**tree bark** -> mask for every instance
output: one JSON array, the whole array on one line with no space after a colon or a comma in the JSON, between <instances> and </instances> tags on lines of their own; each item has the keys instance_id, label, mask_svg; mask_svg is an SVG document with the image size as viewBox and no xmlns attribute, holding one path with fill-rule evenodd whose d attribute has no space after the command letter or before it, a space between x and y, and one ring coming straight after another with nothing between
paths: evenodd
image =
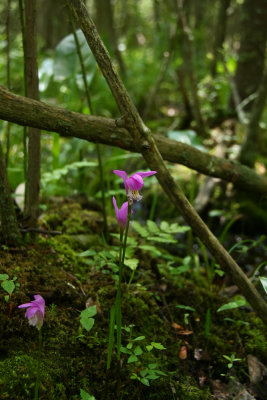
<instances>
[{"instance_id":1,"label":"tree bark","mask_svg":"<svg viewBox=\"0 0 267 400\"><path fill-rule=\"evenodd\" d=\"M1 221L0 230L3 239L3 243L7 245L16 246L20 244L21 240L21 235L19 230L16 216L8 182L6 167L2 150L1 141L0 144L0 223Z\"/></svg>"},{"instance_id":2,"label":"tree bark","mask_svg":"<svg viewBox=\"0 0 267 400\"><path fill-rule=\"evenodd\" d=\"M156 177L177 210L182 214L184 218L211 253L225 272L230 275L244 296L252 306L259 317L267 324L267 304L246 275L205 224L194 209L175 180L171 176L169 171L165 165L155 142L149 130L144 124L123 84L118 75L113 65L109 55L99 36L94 24L82 0L67 0L77 21L83 32L101 70L113 94L124 120L125 125L133 138L135 146L142 154L150 169L157 171Z\"/></svg>"},{"instance_id":3,"label":"tree bark","mask_svg":"<svg viewBox=\"0 0 267 400\"><path fill-rule=\"evenodd\" d=\"M240 161L244 164L252 168L253 168L256 160L257 152L257 146L259 142L259 124L264 108L266 100L267 90L267 64L265 70L260 87L259 86L258 94L253 104L249 121L246 131L246 136L243 144L241 150L240 157Z\"/></svg>"},{"instance_id":4,"label":"tree bark","mask_svg":"<svg viewBox=\"0 0 267 400\"><path fill-rule=\"evenodd\" d=\"M267 34L267 26L266 22L267 18L267 0L245 0L241 9L241 36L235 80L236 85L241 101L257 91L263 74L264 65ZM251 102L243 109L247 111L251 109L253 103Z\"/></svg>"},{"instance_id":5,"label":"tree bark","mask_svg":"<svg viewBox=\"0 0 267 400\"><path fill-rule=\"evenodd\" d=\"M29 227L36 228L39 211L40 172L40 152L41 154L40 143L41 133L39 129L30 127L28 133L29 137L28 154L28 166L25 201L25 218ZM36 16L36 2L33 0L25 0L25 43L26 47L25 62L26 81L27 91L26 89L27 96L33 99L39 100L38 81L37 51L36 48L36 32L35 28Z\"/></svg>"},{"instance_id":6,"label":"tree bark","mask_svg":"<svg viewBox=\"0 0 267 400\"><path fill-rule=\"evenodd\" d=\"M211 64L211 76L214 77L216 76L216 71L218 59L220 58L220 52L222 49L225 37L226 32L227 14L227 10L230 4L231 0L220 0L218 6L218 12L215 29L214 37L213 50L213 55L212 53L213 58Z\"/></svg>"},{"instance_id":7,"label":"tree bark","mask_svg":"<svg viewBox=\"0 0 267 400\"><path fill-rule=\"evenodd\" d=\"M198 92L198 87L197 80L194 69L194 58L193 53L194 51L192 43L193 41L193 35L191 30L187 22L186 16L184 12L183 5L183 0L175 0L174 4L175 3L177 15L177 26L180 26L182 34L181 37L183 43L182 47L183 51L184 64L183 65L183 70L189 79L189 83L191 91L192 103L193 105L192 110L196 125L196 128L200 136L206 137L208 135L207 130L206 124L203 117L201 109L199 97Z\"/></svg>"},{"instance_id":8,"label":"tree bark","mask_svg":"<svg viewBox=\"0 0 267 400\"><path fill-rule=\"evenodd\" d=\"M85 115L23 97L10 92L0 85L0 118L12 122L25 126L31 126L52 132L56 132L65 137L75 137L95 143L100 143L117 147L134 152L139 152L132 138L127 130L118 126L121 121L105 118ZM233 161L211 155L201 151L189 145L166 138L162 135L154 134L153 136L155 140L163 159L174 163L178 163L195 170L203 174L219 178L232 183L236 186L244 189L250 192L262 195L267 195L267 178L256 174L255 171L245 166Z\"/></svg>"}]
</instances>

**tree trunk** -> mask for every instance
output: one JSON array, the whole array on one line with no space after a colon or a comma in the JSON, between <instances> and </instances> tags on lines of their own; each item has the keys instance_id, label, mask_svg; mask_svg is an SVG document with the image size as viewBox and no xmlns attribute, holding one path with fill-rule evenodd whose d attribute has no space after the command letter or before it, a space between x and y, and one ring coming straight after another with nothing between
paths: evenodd
<instances>
[{"instance_id":1,"label":"tree trunk","mask_svg":"<svg viewBox=\"0 0 267 400\"><path fill-rule=\"evenodd\" d=\"M2 235L3 243L7 245L16 246L20 244L21 240L21 235L19 230L16 216L8 182L6 167L2 150L2 146L0 141L0 220L1 224L0 229Z\"/></svg>"},{"instance_id":2,"label":"tree trunk","mask_svg":"<svg viewBox=\"0 0 267 400\"><path fill-rule=\"evenodd\" d=\"M241 101L257 91L262 78L264 66L266 42L267 36L267 0L245 0L241 10L241 36L237 67L235 77L235 81L238 93ZM249 102L243 110L250 110L252 106L253 102Z\"/></svg>"},{"instance_id":3,"label":"tree trunk","mask_svg":"<svg viewBox=\"0 0 267 400\"><path fill-rule=\"evenodd\" d=\"M230 0L220 0L218 6L218 15L217 15L215 31L214 35L213 50L212 54L213 58L211 64L211 73L212 77L216 77L216 71L218 59L220 58L220 52L222 49L223 44L225 39L226 30L227 18L227 10L230 4Z\"/></svg>"},{"instance_id":4,"label":"tree trunk","mask_svg":"<svg viewBox=\"0 0 267 400\"><path fill-rule=\"evenodd\" d=\"M29 127L28 167L25 203L25 218L29 227L32 228L36 228L39 211L40 172L40 141L41 133L39 129ZM26 47L25 62L26 82L27 88L26 92L28 97L34 99L39 100L38 81L37 51L36 46L36 32L35 28L36 14L36 2L33 0L25 0L25 43Z\"/></svg>"},{"instance_id":5,"label":"tree trunk","mask_svg":"<svg viewBox=\"0 0 267 400\"><path fill-rule=\"evenodd\" d=\"M253 104L249 122L247 126L245 139L241 149L240 160L243 164L253 168L255 163L257 154L258 154L257 149L259 142L259 124L264 108L266 100L267 88L267 66L266 64L264 73L261 84L258 91L258 95Z\"/></svg>"},{"instance_id":6,"label":"tree trunk","mask_svg":"<svg viewBox=\"0 0 267 400\"><path fill-rule=\"evenodd\" d=\"M120 52L118 48L118 42L116 33L114 25L114 16L113 7L110 0L95 0L96 18L96 25L100 33L103 37L103 41L109 43L119 66L121 74L124 76L125 74L125 68L123 60Z\"/></svg>"}]
</instances>

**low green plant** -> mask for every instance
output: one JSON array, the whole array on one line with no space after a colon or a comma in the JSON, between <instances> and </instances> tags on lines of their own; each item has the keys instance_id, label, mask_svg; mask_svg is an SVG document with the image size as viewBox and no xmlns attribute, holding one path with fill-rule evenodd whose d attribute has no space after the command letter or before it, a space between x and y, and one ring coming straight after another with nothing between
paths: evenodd
<instances>
[{"instance_id":1,"label":"low green plant","mask_svg":"<svg viewBox=\"0 0 267 400\"><path fill-rule=\"evenodd\" d=\"M95 321L93 317L97 314L96 306L94 305L87 308L80 313L80 323L83 328L88 332L92 329L93 326Z\"/></svg>"},{"instance_id":2,"label":"low green plant","mask_svg":"<svg viewBox=\"0 0 267 400\"><path fill-rule=\"evenodd\" d=\"M166 374L158 369L156 363L150 363L146 366L144 366L144 361L141 357L149 353L154 350L165 350L166 348L160 343L152 341L145 345L146 344L140 345L146 339L145 336L138 336L132 339L132 329L134 326L133 324L126 327L122 329L129 333L129 339L126 347L121 346L121 352L128 355L127 364L131 364L135 363L139 368L139 372L132 372L130 378L138 380L143 384L150 387L150 380L154 380L159 378L161 376L166 376Z\"/></svg>"},{"instance_id":3,"label":"low green plant","mask_svg":"<svg viewBox=\"0 0 267 400\"><path fill-rule=\"evenodd\" d=\"M159 226L153 221L147 219L146 226L141 225L139 222L135 221L132 222L132 226L135 231L143 238L150 242L163 243L176 243L179 241L173 237L175 235L184 233L192 229L188 226L181 226L177 223L170 224L166 221L162 221Z\"/></svg>"},{"instance_id":4,"label":"low green plant","mask_svg":"<svg viewBox=\"0 0 267 400\"><path fill-rule=\"evenodd\" d=\"M230 371L234 365L234 363L239 362L237 361L241 361L241 359L240 358L236 358L235 353L231 354L231 356L223 355L223 356L228 362L227 367ZM225 374L221 374L221 376L225 376ZM230 375L230 378L232 378L234 377Z\"/></svg>"},{"instance_id":5,"label":"low green plant","mask_svg":"<svg viewBox=\"0 0 267 400\"><path fill-rule=\"evenodd\" d=\"M94 396L89 394L89 393L82 389L80 389L80 392L81 400L96 400Z\"/></svg>"},{"instance_id":6,"label":"low green plant","mask_svg":"<svg viewBox=\"0 0 267 400\"><path fill-rule=\"evenodd\" d=\"M232 301L221 306L217 311L218 312L220 312L237 308L248 304L246 300L242 297L241 296L237 296L234 301Z\"/></svg>"},{"instance_id":7,"label":"low green plant","mask_svg":"<svg viewBox=\"0 0 267 400\"><path fill-rule=\"evenodd\" d=\"M20 285L17 281L15 284L15 282L17 279L17 277L13 277L12 279L9 279L9 275L7 274L0 274L1 287L2 287L7 294L4 298L5 298L5 301L9 302L12 294L14 292L15 288L20 286Z\"/></svg>"}]
</instances>

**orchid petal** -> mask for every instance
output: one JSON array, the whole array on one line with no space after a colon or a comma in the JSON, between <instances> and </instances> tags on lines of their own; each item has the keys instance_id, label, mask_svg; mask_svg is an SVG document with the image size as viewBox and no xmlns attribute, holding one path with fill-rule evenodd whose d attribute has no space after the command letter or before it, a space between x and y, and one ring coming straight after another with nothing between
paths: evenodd
<instances>
[{"instance_id":1,"label":"orchid petal","mask_svg":"<svg viewBox=\"0 0 267 400\"><path fill-rule=\"evenodd\" d=\"M142 177L145 177L153 175L157 173L157 171L150 171L146 172L137 172L136 174Z\"/></svg>"},{"instance_id":2,"label":"orchid petal","mask_svg":"<svg viewBox=\"0 0 267 400\"><path fill-rule=\"evenodd\" d=\"M115 197L113 195L113 203L116 215L117 220L118 219L118 215L119 211L117 205Z\"/></svg>"},{"instance_id":3,"label":"orchid petal","mask_svg":"<svg viewBox=\"0 0 267 400\"><path fill-rule=\"evenodd\" d=\"M136 173L131 176L126 180L126 184L128 187L130 189L134 191L138 191L144 186L144 182L141 176Z\"/></svg>"},{"instance_id":4,"label":"orchid petal","mask_svg":"<svg viewBox=\"0 0 267 400\"><path fill-rule=\"evenodd\" d=\"M20 308L29 308L26 310L25 317L29 319L29 324L38 328L36 329L40 329L43 323L44 316L45 312L45 301L42 296L38 295L34 295L34 299L36 299L29 303L25 303L17 307Z\"/></svg>"},{"instance_id":5,"label":"orchid petal","mask_svg":"<svg viewBox=\"0 0 267 400\"><path fill-rule=\"evenodd\" d=\"M127 173L125 171L121 170L113 170L113 174L114 173L121 177L123 180L125 182L127 178Z\"/></svg>"},{"instance_id":6,"label":"orchid petal","mask_svg":"<svg viewBox=\"0 0 267 400\"><path fill-rule=\"evenodd\" d=\"M122 224L125 230L127 224L128 210L128 202L124 202L120 210L120 219Z\"/></svg>"}]
</instances>

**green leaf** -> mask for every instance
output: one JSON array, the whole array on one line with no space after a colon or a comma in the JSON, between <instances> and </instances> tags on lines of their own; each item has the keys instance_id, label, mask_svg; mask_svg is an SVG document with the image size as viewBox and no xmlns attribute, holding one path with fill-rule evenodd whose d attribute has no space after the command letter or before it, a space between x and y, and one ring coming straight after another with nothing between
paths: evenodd
<instances>
[{"instance_id":1,"label":"green leaf","mask_svg":"<svg viewBox=\"0 0 267 400\"><path fill-rule=\"evenodd\" d=\"M142 237L146 238L149 234L149 233L146 228L144 228L141 224L136 221L132 221L132 226L135 231Z\"/></svg>"},{"instance_id":2,"label":"green leaf","mask_svg":"<svg viewBox=\"0 0 267 400\"><path fill-rule=\"evenodd\" d=\"M141 347L139 346L137 346L134 350L134 354L137 356L141 355L142 353L143 355L143 351Z\"/></svg>"},{"instance_id":3,"label":"green leaf","mask_svg":"<svg viewBox=\"0 0 267 400\"><path fill-rule=\"evenodd\" d=\"M142 381L140 382L147 386L150 386L149 380L147 378L143 378L139 381Z\"/></svg>"},{"instance_id":4,"label":"green leaf","mask_svg":"<svg viewBox=\"0 0 267 400\"><path fill-rule=\"evenodd\" d=\"M152 255L157 256L161 256L162 254L162 252L154 246L152 245L140 245L139 248L145 251L147 251L151 253Z\"/></svg>"},{"instance_id":5,"label":"green leaf","mask_svg":"<svg viewBox=\"0 0 267 400\"><path fill-rule=\"evenodd\" d=\"M96 400L94 396L91 395L87 392L82 389L80 389L80 392L81 400Z\"/></svg>"},{"instance_id":6,"label":"green leaf","mask_svg":"<svg viewBox=\"0 0 267 400\"><path fill-rule=\"evenodd\" d=\"M155 234L159 233L160 231L157 225L154 221L150 220L147 220L147 226L150 233Z\"/></svg>"},{"instance_id":7,"label":"green leaf","mask_svg":"<svg viewBox=\"0 0 267 400\"><path fill-rule=\"evenodd\" d=\"M6 280L1 283L2 288L10 295L12 294L15 288L15 284L14 284L13 280Z\"/></svg>"},{"instance_id":8,"label":"green leaf","mask_svg":"<svg viewBox=\"0 0 267 400\"><path fill-rule=\"evenodd\" d=\"M149 369L153 369L152 370L156 368L158 364L156 363L151 363L153 364L148 364Z\"/></svg>"},{"instance_id":9,"label":"green leaf","mask_svg":"<svg viewBox=\"0 0 267 400\"><path fill-rule=\"evenodd\" d=\"M124 264L130 268L132 270L136 270L138 266L139 262L139 260L135 258L131 258L133 259L126 259L124 262Z\"/></svg>"},{"instance_id":10,"label":"green leaf","mask_svg":"<svg viewBox=\"0 0 267 400\"><path fill-rule=\"evenodd\" d=\"M193 308L189 306L182 305L178 305L175 307L182 309L184 309L190 311L195 311L195 308Z\"/></svg>"},{"instance_id":11,"label":"green leaf","mask_svg":"<svg viewBox=\"0 0 267 400\"><path fill-rule=\"evenodd\" d=\"M153 348L153 346L151 345L147 345L146 348L149 353Z\"/></svg>"},{"instance_id":12,"label":"green leaf","mask_svg":"<svg viewBox=\"0 0 267 400\"><path fill-rule=\"evenodd\" d=\"M155 348L159 350L163 350L166 349L161 343L151 342L151 345Z\"/></svg>"},{"instance_id":13,"label":"green leaf","mask_svg":"<svg viewBox=\"0 0 267 400\"><path fill-rule=\"evenodd\" d=\"M158 375L167 376L167 374L162 371L158 370L155 370L155 371Z\"/></svg>"},{"instance_id":14,"label":"green leaf","mask_svg":"<svg viewBox=\"0 0 267 400\"><path fill-rule=\"evenodd\" d=\"M89 332L92 328L94 324L94 318L90 318L97 314L96 308L95 304L94 306L89 307L81 312L80 317L80 322L83 328L87 330Z\"/></svg>"},{"instance_id":15,"label":"green leaf","mask_svg":"<svg viewBox=\"0 0 267 400\"><path fill-rule=\"evenodd\" d=\"M77 73L79 73L81 69L79 59L77 54L77 50L75 40L73 34L70 34L63 38L56 48L54 64L54 76L55 80L61 82L65 80L70 78L75 79ZM77 30L76 32L81 49L85 67L87 72L87 79L89 85L92 80L96 69L96 63L91 51L81 30Z\"/></svg>"},{"instance_id":16,"label":"green leaf","mask_svg":"<svg viewBox=\"0 0 267 400\"><path fill-rule=\"evenodd\" d=\"M199 149L199 150L206 151L205 147L203 147L200 140L195 131L191 130L185 130L181 131L170 131L168 132L168 136L169 138L180 142L186 144L193 146Z\"/></svg>"},{"instance_id":17,"label":"green leaf","mask_svg":"<svg viewBox=\"0 0 267 400\"><path fill-rule=\"evenodd\" d=\"M9 278L10 277L6 274L0 274L0 280L8 280Z\"/></svg>"},{"instance_id":18,"label":"green leaf","mask_svg":"<svg viewBox=\"0 0 267 400\"><path fill-rule=\"evenodd\" d=\"M76 254L80 257L87 257L96 255L96 251L92 249L88 249L90 250L87 250L83 252Z\"/></svg>"},{"instance_id":19,"label":"green leaf","mask_svg":"<svg viewBox=\"0 0 267 400\"><path fill-rule=\"evenodd\" d=\"M92 328L94 324L94 319L92 318L85 319L81 318L80 321L80 322L84 329L85 329L89 332Z\"/></svg>"},{"instance_id":20,"label":"green leaf","mask_svg":"<svg viewBox=\"0 0 267 400\"><path fill-rule=\"evenodd\" d=\"M217 312L219 312L227 310L233 309L246 305L247 303L245 299L241 299L225 304L218 309Z\"/></svg>"},{"instance_id":21,"label":"green leaf","mask_svg":"<svg viewBox=\"0 0 267 400\"><path fill-rule=\"evenodd\" d=\"M92 306L91 306L87 308L81 312L81 318L87 318L92 317L97 314L96 306L94 305Z\"/></svg>"},{"instance_id":22,"label":"green leaf","mask_svg":"<svg viewBox=\"0 0 267 400\"><path fill-rule=\"evenodd\" d=\"M259 277L259 279L266 293L267 293L267 278L265 277L261 277L263 276Z\"/></svg>"},{"instance_id":23,"label":"green leaf","mask_svg":"<svg viewBox=\"0 0 267 400\"><path fill-rule=\"evenodd\" d=\"M138 359L133 353L128 359L127 363L132 363L138 361Z\"/></svg>"},{"instance_id":24,"label":"green leaf","mask_svg":"<svg viewBox=\"0 0 267 400\"><path fill-rule=\"evenodd\" d=\"M132 354L131 351L126 348L122 346L121 345L120 351L123 353L131 355Z\"/></svg>"},{"instance_id":25,"label":"green leaf","mask_svg":"<svg viewBox=\"0 0 267 400\"><path fill-rule=\"evenodd\" d=\"M190 266L188 265L183 265L185 266L181 266L174 268L173 267L170 271L171 274L175 275L179 275L183 273L188 271L190 268Z\"/></svg>"},{"instance_id":26,"label":"green leaf","mask_svg":"<svg viewBox=\"0 0 267 400\"><path fill-rule=\"evenodd\" d=\"M132 340L136 341L140 341L145 339L145 336L139 336L134 339Z\"/></svg>"},{"instance_id":27,"label":"green leaf","mask_svg":"<svg viewBox=\"0 0 267 400\"><path fill-rule=\"evenodd\" d=\"M162 236L151 236L147 237L147 240L162 243L177 243L177 240L173 239L171 235L163 234L160 235Z\"/></svg>"}]
</instances>

